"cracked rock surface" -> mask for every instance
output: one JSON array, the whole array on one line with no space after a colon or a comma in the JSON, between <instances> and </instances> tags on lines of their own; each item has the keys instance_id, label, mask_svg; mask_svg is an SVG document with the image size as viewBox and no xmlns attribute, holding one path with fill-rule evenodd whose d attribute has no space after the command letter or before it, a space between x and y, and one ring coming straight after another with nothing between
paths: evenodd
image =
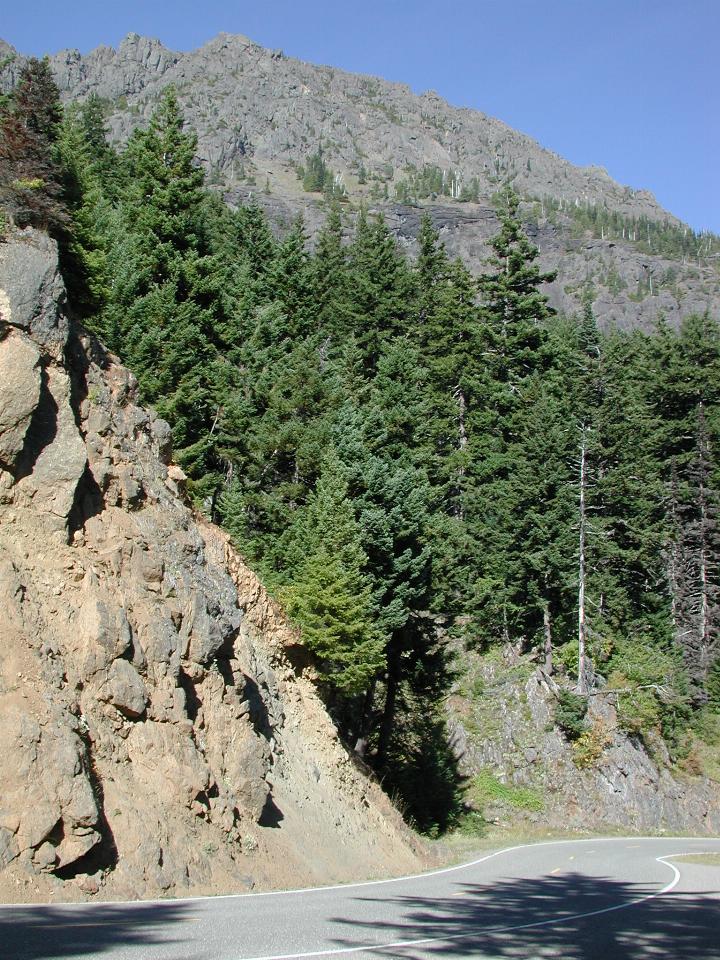
<instances>
[{"instance_id":1,"label":"cracked rock surface","mask_svg":"<svg viewBox=\"0 0 720 960\"><path fill-rule=\"evenodd\" d=\"M664 833L717 836L720 832L720 785L715 781L671 767L667 748L658 734L645 739L625 733L618 720L617 699L610 691L591 697L587 725L595 750L580 761L570 742L553 723L559 683L539 667L531 655L520 655L510 644L500 652L484 656L472 653L465 657L465 675L447 702L449 728L461 771L467 778L490 775L510 790L510 796L489 797L482 814L502 829L509 827L556 832ZM482 689L482 695L468 695L471 688ZM535 803L523 801L523 791L531 796Z\"/></svg>"}]
</instances>

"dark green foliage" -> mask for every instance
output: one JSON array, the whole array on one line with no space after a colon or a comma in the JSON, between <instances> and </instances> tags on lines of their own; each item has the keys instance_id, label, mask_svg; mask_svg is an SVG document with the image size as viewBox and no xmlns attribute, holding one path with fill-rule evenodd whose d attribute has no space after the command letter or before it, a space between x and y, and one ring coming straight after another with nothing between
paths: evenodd
<instances>
[{"instance_id":1,"label":"dark green foliage","mask_svg":"<svg viewBox=\"0 0 720 960\"><path fill-rule=\"evenodd\" d=\"M184 131L175 91L167 89L147 129L134 132L121 159L125 184L118 209L118 221L111 226L110 284L112 291L101 324L111 346L123 355L136 372L145 399L157 405L158 411L172 423L178 457L206 492L214 487L212 478L219 466L215 458L211 424L217 424L219 405L216 398L216 379L220 377L218 349L228 306L224 296L225 274L222 262L213 256L208 219L212 210L204 201L202 170L195 164L196 135Z\"/></svg>"},{"instance_id":2,"label":"dark green foliage","mask_svg":"<svg viewBox=\"0 0 720 960\"><path fill-rule=\"evenodd\" d=\"M363 356L366 369L369 374L374 369L383 346L392 336L406 333L411 315L411 279L407 264L399 252L394 238L381 215L371 223L362 210L356 228L355 240L348 252L349 283L352 294L348 326Z\"/></svg>"},{"instance_id":3,"label":"dark green foliage","mask_svg":"<svg viewBox=\"0 0 720 960\"><path fill-rule=\"evenodd\" d=\"M484 297L489 339L495 354L490 360L496 367L495 376L510 383L531 373L543 360L541 349L544 338L543 327L553 311L548 307L547 298L540 290L541 285L554 279L555 273L542 273L536 263L539 250L529 241L519 218L519 197L508 189L498 199L500 231L490 242L495 255L490 260L491 271L480 278L480 287Z\"/></svg>"},{"instance_id":4,"label":"dark green foliage","mask_svg":"<svg viewBox=\"0 0 720 960\"><path fill-rule=\"evenodd\" d=\"M64 194L71 218L72 227L63 238L60 249L62 268L71 301L76 312L94 327L109 298L110 272L108 262L109 245L106 231L114 213L109 197L116 159L106 142L104 125L99 121L88 127L85 109L72 107L67 109L59 131L57 153L62 169Z\"/></svg>"},{"instance_id":5,"label":"dark green foliage","mask_svg":"<svg viewBox=\"0 0 720 960\"><path fill-rule=\"evenodd\" d=\"M499 228L485 273L476 281L462 263L450 261L428 217L421 222L418 260L410 265L382 217L342 215L335 196L312 251L301 219L277 240L258 205L231 210L205 189L193 132L186 131L175 94L168 89L147 128L135 132L119 157L106 141L103 102L95 98L61 116L41 64L3 112L4 148L33 140L43 206L19 214L62 235L62 264L73 306L136 373L144 398L172 423L177 458L186 470L195 502L221 523L285 605L316 659L323 693L343 739L372 765L418 826L430 834L460 819L460 779L447 743L443 704L453 677L446 637L481 647L496 643L543 650L545 669L577 674L579 578L584 577L588 653L598 675L591 683L613 685L623 724L637 734L662 733L676 759L684 754L693 717L719 703L720 541L718 514L720 427L720 331L710 316L689 318L678 335L661 325L655 336L597 332L589 285L580 317L555 317L542 290L552 274L541 272L513 193L499 194ZM569 738L582 735L587 701L562 690L555 720ZM304 172L308 189L327 191L335 181L319 150ZM460 192L453 179L430 167L417 179L417 190ZM579 565L580 446L584 468L584 566Z\"/></svg>"},{"instance_id":6,"label":"dark green foliage","mask_svg":"<svg viewBox=\"0 0 720 960\"><path fill-rule=\"evenodd\" d=\"M492 242L491 271L479 278L480 303L466 350L473 359L464 376L469 386L461 393L465 407L468 460L467 490L463 516L471 542L473 578L463 604L471 616L470 629L480 643L493 638L534 638L538 612L549 603L549 591L562 592L563 584L556 579L549 554L553 541L543 541L542 526L529 518L543 512L550 529L559 535L563 520L550 518L559 509L567 476L563 458L568 450L567 411L551 377L552 359L544 326L552 314L539 287L551 276L542 274L535 263L537 251L529 241L518 218L518 198L512 193L504 194L500 211L501 230ZM543 547L537 554L528 539L528 529ZM545 460L551 457L561 472L547 472ZM547 575L545 588L536 582ZM531 602L526 588L536 595Z\"/></svg>"},{"instance_id":7,"label":"dark green foliage","mask_svg":"<svg viewBox=\"0 0 720 960\"><path fill-rule=\"evenodd\" d=\"M324 160L321 147L317 152L309 157L304 168L301 168L300 173L304 191L311 192L324 193L328 199L342 199L346 192L341 182L327 165Z\"/></svg>"},{"instance_id":8,"label":"dark green foliage","mask_svg":"<svg viewBox=\"0 0 720 960\"><path fill-rule=\"evenodd\" d=\"M386 790L397 797L405 814L418 830L433 837L459 824L463 813L462 780L458 771L457 760L448 744L448 731L442 710L428 705L424 697L416 697L411 704L406 704L407 716L401 716L396 725L394 740L389 752L387 770L383 783Z\"/></svg>"},{"instance_id":9,"label":"dark green foliage","mask_svg":"<svg viewBox=\"0 0 720 960\"><path fill-rule=\"evenodd\" d=\"M586 728L586 716L588 708L587 698L574 693L569 689L561 688L558 692L555 710L555 723L563 732L569 740L576 740L582 735Z\"/></svg>"}]
</instances>

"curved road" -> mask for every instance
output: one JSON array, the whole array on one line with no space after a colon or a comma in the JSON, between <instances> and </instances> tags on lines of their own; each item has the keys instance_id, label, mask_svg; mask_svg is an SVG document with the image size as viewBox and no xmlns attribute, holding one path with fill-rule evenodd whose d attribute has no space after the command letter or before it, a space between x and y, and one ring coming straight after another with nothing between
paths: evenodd
<instances>
[{"instance_id":1,"label":"curved road","mask_svg":"<svg viewBox=\"0 0 720 960\"><path fill-rule=\"evenodd\" d=\"M414 958L561 958L565 960L720 960L720 839L617 838L574 841L556 841L497 850L471 863L413 877L317 889L201 899L131 903L0 907L0 957L15 960L44 960L48 958L107 958L111 960L295 960L320 957L365 960L372 957ZM715 865L679 856L713 852Z\"/></svg>"}]
</instances>

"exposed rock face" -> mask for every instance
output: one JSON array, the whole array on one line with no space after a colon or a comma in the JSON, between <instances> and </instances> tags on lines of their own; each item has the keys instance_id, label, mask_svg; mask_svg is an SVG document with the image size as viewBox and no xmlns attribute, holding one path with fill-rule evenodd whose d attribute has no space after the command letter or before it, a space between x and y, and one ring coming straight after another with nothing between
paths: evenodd
<instances>
[{"instance_id":1,"label":"exposed rock face","mask_svg":"<svg viewBox=\"0 0 720 960\"><path fill-rule=\"evenodd\" d=\"M440 202L432 205L432 215L451 253L462 256L472 271L479 272L488 253L487 240L498 228L489 200L501 180L509 176L523 197L551 197L569 207L591 203L631 217L678 223L648 192L617 184L601 167L576 167L527 136L478 111L453 107L432 91L417 96L405 85L301 62L255 44L243 36L221 34L196 51L179 53L166 49L159 41L131 34L115 49L102 46L83 57L77 50L60 51L50 61L63 97L73 101L94 93L107 100L112 139L123 143L136 126L146 124L164 87L174 84L189 125L199 133L198 154L212 181L232 198L254 196L279 223L288 223L299 213L307 213L312 233L324 216L316 197L304 194L295 170L322 142L325 158L355 201L364 198L386 213L396 234L413 249L420 210L371 199L372 184L394 197L394 187L409 167L437 166L465 185L477 178L481 204ZM595 313L601 325L650 328L661 316L674 325L693 312L720 313L718 262L672 261L641 251L631 242L600 240L573 230L571 219L564 214L540 219L536 235L545 268L558 269L558 281L549 288L553 306L569 312L580 310L581 293L590 279L596 292ZM0 73L0 92L15 83L23 60L17 56ZM0 60L15 51L0 40ZM246 186L242 176L251 177L255 186ZM267 182L271 195L261 192Z\"/></svg>"},{"instance_id":2,"label":"exposed rock face","mask_svg":"<svg viewBox=\"0 0 720 960\"><path fill-rule=\"evenodd\" d=\"M569 315L579 313L581 295L590 279L596 292L592 311L601 329L640 329L651 333L660 319L677 328L684 317L708 311L712 316L720 316L720 288L717 265L685 263L643 253L632 245L584 237L569 236L564 226L545 221L536 226L528 225L528 235L540 251L539 262L542 271L557 272L557 279L543 288L554 308ZM498 224L495 210L487 204L444 205L440 203L426 203L422 207L398 204L378 204L401 247L411 258L417 255L421 216L427 213L451 257L460 257L476 275L484 270L491 251L489 240L498 233ZM225 195L231 205L253 201L263 208L279 236L286 232L298 215L302 214L310 236L315 236L325 220L327 210L319 201L307 196L269 195L245 188L234 188ZM652 279L654 293L640 296L635 292Z\"/></svg>"},{"instance_id":3,"label":"exposed rock face","mask_svg":"<svg viewBox=\"0 0 720 960\"><path fill-rule=\"evenodd\" d=\"M467 656L468 678L465 683L483 690L482 694L469 698L459 689L449 701L449 717L454 746L463 773L470 777L485 769L508 785L533 788L542 802L542 810L526 812L502 804L486 808L485 815L503 824L523 819L550 831L605 831L686 833L716 835L720 832L720 784L702 777L673 776L666 765L654 761L640 740L620 731L612 696L592 697L588 721L597 750L584 764L576 765L572 746L553 724L556 684L527 658L518 658L509 647L503 659ZM666 749L658 737L657 759L668 760Z\"/></svg>"},{"instance_id":4,"label":"exposed rock face","mask_svg":"<svg viewBox=\"0 0 720 960\"><path fill-rule=\"evenodd\" d=\"M381 791L350 759L302 667L303 650L280 612L219 530L196 519L177 493L183 473L169 463L169 427L136 403L136 380L92 339L76 332L66 316L55 247L45 236L28 229L0 247L0 637L0 899L90 895L133 897L304 883L416 868L420 850Z\"/></svg>"},{"instance_id":5,"label":"exposed rock face","mask_svg":"<svg viewBox=\"0 0 720 960\"><path fill-rule=\"evenodd\" d=\"M200 155L212 169L232 174L233 163L248 155L261 172L263 163L302 158L315 151L321 131L336 169L351 178L361 159L369 174L387 175L387 165L400 172L409 164L419 169L428 164L457 172L464 183L478 176L483 196L495 190L498 171L516 173L518 186L534 195L601 200L622 206L629 213L665 219L668 215L647 191L635 191L614 182L601 167L577 167L500 121L475 110L453 107L432 90L416 96L407 85L299 61L258 45L242 35L221 34L192 52L173 52L154 39L129 34L116 49L101 46L84 57L76 50L61 51L50 59L62 94L76 99L95 92L116 107L111 121L116 138L124 140L140 118L148 117L161 89L171 83L176 87L190 122L200 137Z\"/></svg>"}]
</instances>

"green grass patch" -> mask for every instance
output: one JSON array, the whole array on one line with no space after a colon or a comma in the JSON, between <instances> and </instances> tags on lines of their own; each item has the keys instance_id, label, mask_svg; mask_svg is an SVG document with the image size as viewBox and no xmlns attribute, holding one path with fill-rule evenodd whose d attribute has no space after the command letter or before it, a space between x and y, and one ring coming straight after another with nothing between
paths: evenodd
<instances>
[{"instance_id":1,"label":"green grass patch","mask_svg":"<svg viewBox=\"0 0 720 960\"><path fill-rule=\"evenodd\" d=\"M468 792L469 797L480 811L488 804L502 804L520 810L539 812L544 808L544 800L541 794L537 789L530 787L523 787L503 783L493 774L488 770L482 770L472 779Z\"/></svg>"}]
</instances>

